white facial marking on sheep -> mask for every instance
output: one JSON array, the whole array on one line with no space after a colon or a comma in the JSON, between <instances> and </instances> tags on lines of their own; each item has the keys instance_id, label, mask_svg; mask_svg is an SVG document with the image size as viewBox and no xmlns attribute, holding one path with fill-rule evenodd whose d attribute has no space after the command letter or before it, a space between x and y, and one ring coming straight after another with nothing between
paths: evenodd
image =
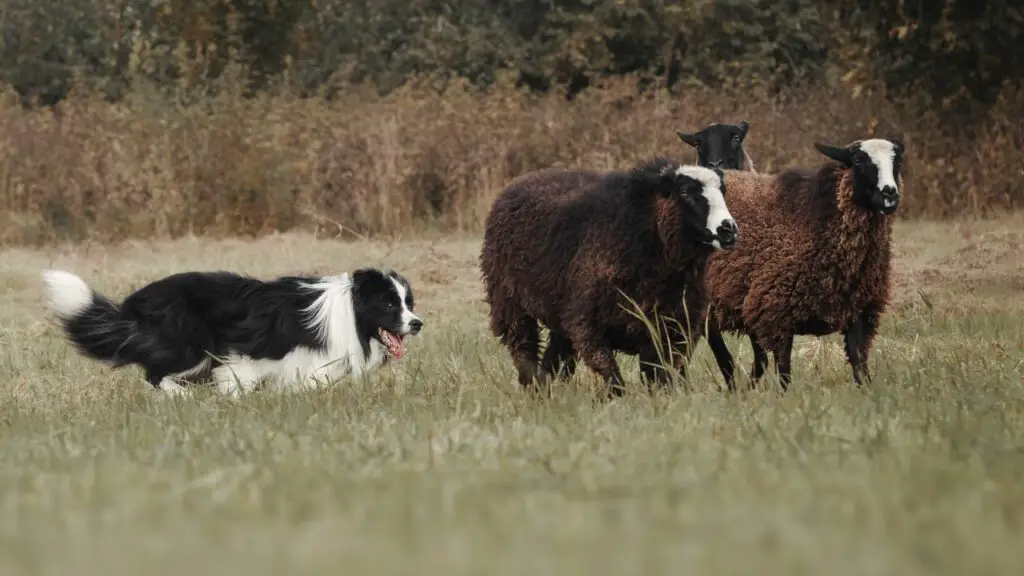
<instances>
[{"instance_id":1,"label":"white facial marking on sheep","mask_svg":"<svg viewBox=\"0 0 1024 576\"><path fill-rule=\"evenodd\" d=\"M859 147L867 154L877 169L877 184L878 190L882 190L887 186L898 191L898 187L895 179L894 168L895 146L892 142L882 139L870 139L862 142ZM895 204L895 200L887 199L885 203L887 207Z\"/></svg>"},{"instance_id":2,"label":"white facial marking on sheep","mask_svg":"<svg viewBox=\"0 0 1024 576\"><path fill-rule=\"evenodd\" d=\"M717 234L720 227L728 221L735 227L735 221L729 211L722 192L722 182L718 175L708 167L692 166L683 166L677 169L678 174L687 176L702 183L702 193L708 204L709 210L706 227L715 237L711 244L717 249L721 247Z\"/></svg>"}]
</instances>

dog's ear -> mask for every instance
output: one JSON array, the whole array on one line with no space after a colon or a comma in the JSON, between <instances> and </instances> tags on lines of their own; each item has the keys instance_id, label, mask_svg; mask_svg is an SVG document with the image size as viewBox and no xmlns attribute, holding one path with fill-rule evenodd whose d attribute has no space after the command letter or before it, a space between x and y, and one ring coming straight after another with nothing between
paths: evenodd
<instances>
[{"instance_id":1,"label":"dog's ear","mask_svg":"<svg viewBox=\"0 0 1024 576\"><path fill-rule=\"evenodd\" d=\"M685 133L680 131L676 131L677 135L680 139L680 140L694 148L698 148L698 142L699 138L696 133Z\"/></svg>"},{"instance_id":2,"label":"dog's ear","mask_svg":"<svg viewBox=\"0 0 1024 576\"><path fill-rule=\"evenodd\" d=\"M348 273L351 286L351 291L354 293L358 293L365 284L369 276L366 269L359 269Z\"/></svg>"}]
</instances>

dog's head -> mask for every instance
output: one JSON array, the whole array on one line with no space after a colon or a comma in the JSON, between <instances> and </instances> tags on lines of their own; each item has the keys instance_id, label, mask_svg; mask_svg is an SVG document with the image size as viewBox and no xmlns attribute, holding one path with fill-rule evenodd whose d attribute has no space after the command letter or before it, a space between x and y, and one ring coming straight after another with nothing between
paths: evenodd
<instances>
[{"instance_id":1,"label":"dog's head","mask_svg":"<svg viewBox=\"0 0 1024 576\"><path fill-rule=\"evenodd\" d=\"M359 332L382 343L391 358L398 359L403 357L406 351L404 339L407 335L417 335L423 326L423 321L414 312L414 295L409 282L401 275L393 270L383 271L372 268L363 268L352 273L353 291L353 305Z\"/></svg>"}]
</instances>

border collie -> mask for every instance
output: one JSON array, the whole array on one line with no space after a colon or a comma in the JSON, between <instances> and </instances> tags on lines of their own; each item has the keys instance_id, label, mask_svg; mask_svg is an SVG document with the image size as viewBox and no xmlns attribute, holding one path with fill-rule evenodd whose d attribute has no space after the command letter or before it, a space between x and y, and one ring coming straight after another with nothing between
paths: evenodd
<instances>
[{"instance_id":1,"label":"border collie","mask_svg":"<svg viewBox=\"0 0 1024 576\"><path fill-rule=\"evenodd\" d=\"M182 394L187 390L176 381L191 384L212 379L219 392L233 397L254 390L261 381L269 381L269 387L286 391L314 387L345 376L365 374L381 366L388 358L401 359L406 353L405 336L418 334L424 323L414 312L413 292L407 280L396 271L362 268L352 273L326 277L290 276L264 281L229 272L188 272L171 275L140 288L119 304L92 290L80 277L62 270L47 270L43 274L48 309L59 318L66 336L84 356L110 364L114 368L134 364L141 365L149 384L170 394Z\"/></svg>"}]
</instances>

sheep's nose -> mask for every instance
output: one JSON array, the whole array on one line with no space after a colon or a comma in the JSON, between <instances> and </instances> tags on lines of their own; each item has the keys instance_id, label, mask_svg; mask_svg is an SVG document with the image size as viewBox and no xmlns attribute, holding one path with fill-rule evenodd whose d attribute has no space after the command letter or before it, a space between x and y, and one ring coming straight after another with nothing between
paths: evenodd
<instances>
[{"instance_id":1,"label":"sheep's nose","mask_svg":"<svg viewBox=\"0 0 1024 576\"><path fill-rule=\"evenodd\" d=\"M722 222L718 228L718 236L720 244L724 248L729 248L736 244L738 237L738 228L734 220L729 219Z\"/></svg>"},{"instance_id":2,"label":"sheep's nose","mask_svg":"<svg viewBox=\"0 0 1024 576\"><path fill-rule=\"evenodd\" d=\"M422 328L423 322L419 319L414 319L409 322L410 332L414 335L418 334Z\"/></svg>"},{"instance_id":3,"label":"sheep's nose","mask_svg":"<svg viewBox=\"0 0 1024 576\"><path fill-rule=\"evenodd\" d=\"M892 186L886 186L880 191L882 202L882 212L886 214L890 214L896 210L899 204L900 196L898 190Z\"/></svg>"}]
</instances>

